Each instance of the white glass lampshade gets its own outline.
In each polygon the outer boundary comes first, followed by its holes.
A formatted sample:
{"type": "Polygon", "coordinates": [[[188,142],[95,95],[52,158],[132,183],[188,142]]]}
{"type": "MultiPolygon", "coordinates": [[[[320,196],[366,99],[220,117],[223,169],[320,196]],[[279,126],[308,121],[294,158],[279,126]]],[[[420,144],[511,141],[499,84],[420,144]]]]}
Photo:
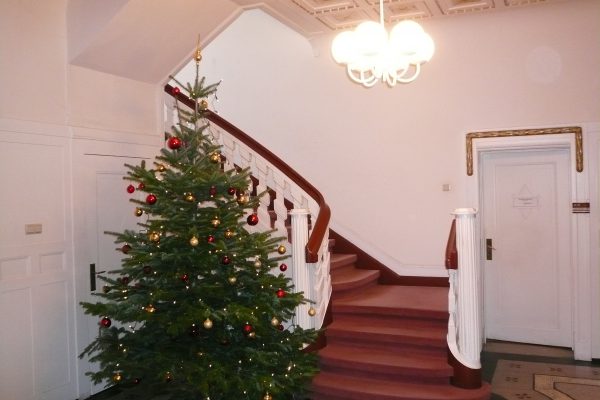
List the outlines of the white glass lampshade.
{"type": "Polygon", "coordinates": [[[338,63],[348,63],[352,61],[355,57],[356,52],[355,39],[355,31],[344,31],[337,35],[333,40],[331,49],[334,60],[338,63]]]}

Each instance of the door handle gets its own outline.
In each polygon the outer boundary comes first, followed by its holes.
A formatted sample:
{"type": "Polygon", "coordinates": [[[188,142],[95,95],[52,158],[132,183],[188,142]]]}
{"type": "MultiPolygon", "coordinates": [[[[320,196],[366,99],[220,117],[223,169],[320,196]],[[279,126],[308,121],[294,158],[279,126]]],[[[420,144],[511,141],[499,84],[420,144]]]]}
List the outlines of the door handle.
{"type": "Polygon", "coordinates": [[[491,238],[486,238],[486,260],[491,260],[493,259],[493,255],[492,250],[497,250],[493,247],[493,243],[491,238]]]}

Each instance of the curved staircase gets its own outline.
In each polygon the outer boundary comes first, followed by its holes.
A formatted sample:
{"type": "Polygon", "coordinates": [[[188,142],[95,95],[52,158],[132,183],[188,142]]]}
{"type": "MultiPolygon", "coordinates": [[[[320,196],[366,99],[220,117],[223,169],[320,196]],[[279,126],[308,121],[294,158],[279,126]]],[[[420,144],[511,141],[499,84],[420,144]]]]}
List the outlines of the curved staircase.
{"type": "Polygon", "coordinates": [[[378,284],[381,273],[377,270],[360,269],[356,267],[357,256],[352,254],[331,254],[332,300],[332,322],[325,330],[326,346],[319,351],[321,372],[314,378],[312,385],[312,400],[319,400],[439,400],[484,400],[490,397],[490,386],[486,382],[480,389],[462,389],[449,385],[452,369],[447,362],[448,287],[384,285],[378,284]]]}

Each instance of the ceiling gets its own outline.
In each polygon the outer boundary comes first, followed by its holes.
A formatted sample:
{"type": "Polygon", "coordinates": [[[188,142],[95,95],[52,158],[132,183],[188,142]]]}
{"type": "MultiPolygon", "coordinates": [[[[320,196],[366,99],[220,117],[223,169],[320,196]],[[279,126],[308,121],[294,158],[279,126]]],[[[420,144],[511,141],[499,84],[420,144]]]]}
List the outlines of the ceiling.
{"type": "MultiPolygon", "coordinates": [[[[353,27],[365,20],[379,20],[379,0],[233,0],[245,9],[254,8],[261,8],[309,38],[321,34],[353,27]]],[[[471,13],[476,13],[496,11],[525,6],[558,2],[567,0],[384,0],[384,16],[386,22],[391,23],[404,19],[415,19],[434,18],[471,13]]]]}

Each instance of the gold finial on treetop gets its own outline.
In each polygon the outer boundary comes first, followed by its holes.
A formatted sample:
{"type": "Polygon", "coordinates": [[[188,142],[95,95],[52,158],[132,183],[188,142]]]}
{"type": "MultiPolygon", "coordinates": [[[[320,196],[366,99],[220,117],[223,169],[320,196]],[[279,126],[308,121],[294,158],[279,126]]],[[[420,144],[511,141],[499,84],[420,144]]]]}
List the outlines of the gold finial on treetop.
{"type": "Polygon", "coordinates": [[[200,35],[198,35],[197,44],[195,53],[194,58],[195,60],[197,65],[199,64],[202,59],[200,44],[200,35]]]}

